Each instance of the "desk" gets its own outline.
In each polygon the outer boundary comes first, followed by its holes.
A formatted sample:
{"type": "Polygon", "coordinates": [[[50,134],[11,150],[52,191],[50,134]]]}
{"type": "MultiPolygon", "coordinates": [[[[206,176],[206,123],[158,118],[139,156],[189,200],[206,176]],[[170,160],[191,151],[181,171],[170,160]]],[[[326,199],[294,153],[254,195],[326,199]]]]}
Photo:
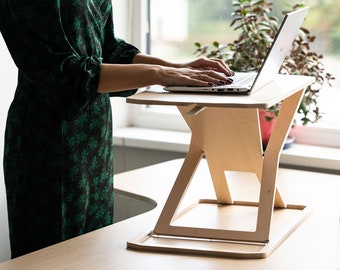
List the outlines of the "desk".
{"type": "MultiPolygon", "coordinates": [[[[212,270],[216,269],[253,270],[297,270],[304,269],[313,270],[328,269],[333,270],[340,269],[340,225],[339,221],[340,203],[340,176],[318,173],[284,169],[279,169],[278,178],[282,193],[289,201],[297,204],[306,203],[312,205],[314,211],[271,255],[264,259],[256,260],[245,259],[241,260],[149,252],[142,252],[126,249],[126,241],[143,233],[155,224],[182,164],[183,160],[179,159],[115,175],[115,188],[123,191],[152,199],[157,203],[157,207],[151,211],[118,223],[35,252],[0,264],[0,270],[38,270],[71,269],[88,270],[117,269],[122,270],[153,269],[171,270],[175,269],[212,270]]],[[[188,197],[195,198],[197,194],[213,198],[215,192],[209,183],[200,180],[211,175],[204,159],[193,181],[192,189],[188,190],[188,197]]],[[[235,199],[240,200],[253,196],[258,186],[253,182],[246,185],[236,182],[230,184],[235,191],[235,199]],[[238,191],[239,185],[243,188],[242,192],[238,191]]],[[[188,203],[192,200],[188,198],[188,203]]]]}
{"type": "Polygon", "coordinates": [[[145,235],[128,243],[131,248],[151,250],[163,249],[165,251],[240,258],[262,258],[267,256],[301,223],[308,213],[308,207],[304,205],[293,205],[288,203],[281,194],[276,179],[280,154],[305,88],[314,81],[313,77],[278,75],[271,83],[248,96],[243,95],[164,93],[143,92],[128,98],[127,102],[141,104],[176,105],[192,133],[190,147],[178,176],[162,212],[153,230],[145,235]],[[208,200],[200,198],[195,205],[180,212],[181,203],[203,156],[207,159],[211,176],[210,180],[214,186],[215,198],[208,200]],[[261,185],[258,198],[253,201],[238,201],[234,199],[228,182],[233,178],[255,178],[261,185]],[[265,152],[262,145],[258,113],[259,109],[266,109],[282,101],[282,105],[265,152]]]}

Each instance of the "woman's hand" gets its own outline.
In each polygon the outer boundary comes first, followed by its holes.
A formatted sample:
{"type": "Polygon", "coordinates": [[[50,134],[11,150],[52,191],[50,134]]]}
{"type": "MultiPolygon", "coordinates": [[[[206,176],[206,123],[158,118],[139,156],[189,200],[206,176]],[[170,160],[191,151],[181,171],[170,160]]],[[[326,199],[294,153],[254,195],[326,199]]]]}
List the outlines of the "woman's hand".
{"type": "Polygon", "coordinates": [[[137,54],[132,62],[136,64],[140,63],[152,65],[151,69],[155,69],[154,65],[158,66],[155,77],[156,83],[164,86],[177,85],[202,86],[215,85],[221,85],[233,82],[229,77],[234,75],[234,72],[230,70],[223,60],[217,59],[199,58],[187,63],[180,63],[180,64],[169,62],[159,58],[143,54],[137,54]]]}
{"type": "Polygon", "coordinates": [[[178,64],[176,69],[166,72],[164,79],[166,81],[161,84],[164,85],[185,85],[194,86],[221,85],[228,84],[232,83],[232,79],[229,77],[234,75],[234,71],[230,70],[223,60],[217,59],[200,58],[193,61],[186,63],[182,64],[178,64]]]}
{"type": "Polygon", "coordinates": [[[165,86],[177,85],[200,86],[208,86],[229,84],[233,81],[229,77],[232,73],[226,67],[222,67],[211,65],[208,66],[204,65],[200,66],[207,63],[204,61],[195,61],[184,67],[180,68],[164,67],[160,67],[160,71],[158,72],[159,84],[165,86]]]}
{"type": "Polygon", "coordinates": [[[233,76],[234,74],[235,73],[231,70],[229,68],[222,59],[212,59],[204,58],[200,58],[190,62],[182,64],[183,67],[190,67],[195,69],[212,70],[225,74],[227,76],[233,76]]]}

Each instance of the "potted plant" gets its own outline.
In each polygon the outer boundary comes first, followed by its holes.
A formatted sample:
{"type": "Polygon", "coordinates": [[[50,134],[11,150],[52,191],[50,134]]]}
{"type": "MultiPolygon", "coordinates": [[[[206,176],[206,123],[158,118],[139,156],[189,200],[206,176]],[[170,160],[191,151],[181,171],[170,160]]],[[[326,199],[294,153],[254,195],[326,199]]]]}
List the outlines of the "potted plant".
{"type": "MultiPolygon", "coordinates": [[[[258,71],[269,49],[278,30],[279,24],[279,19],[272,14],[273,3],[268,0],[234,0],[233,3],[234,10],[232,14],[233,19],[230,25],[234,30],[238,32],[238,37],[234,42],[227,44],[221,44],[217,41],[213,42],[212,49],[210,45],[203,45],[198,42],[195,43],[196,48],[195,55],[204,56],[211,58],[219,58],[224,60],[232,70],[242,72],[258,71]]],[[[280,70],[280,74],[288,74],[312,76],[316,79],[315,83],[309,86],[306,90],[297,112],[301,115],[301,118],[294,121],[299,121],[304,125],[318,121],[321,117],[317,101],[322,86],[325,82],[329,83],[334,78],[331,74],[326,72],[322,63],[323,55],[312,51],[310,45],[314,42],[315,38],[308,29],[301,27],[299,32],[292,45],[290,53],[284,61],[280,70]]],[[[280,103],[270,108],[265,112],[261,112],[260,118],[262,135],[263,139],[268,138],[264,125],[268,125],[273,126],[276,117],[280,110],[280,103]],[[266,123],[261,120],[265,120],[272,123],[266,123]]],[[[296,4],[291,8],[294,10],[302,7],[304,4],[296,4]]],[[[289,11],[283,11],[284,14],[289,11]]]]}

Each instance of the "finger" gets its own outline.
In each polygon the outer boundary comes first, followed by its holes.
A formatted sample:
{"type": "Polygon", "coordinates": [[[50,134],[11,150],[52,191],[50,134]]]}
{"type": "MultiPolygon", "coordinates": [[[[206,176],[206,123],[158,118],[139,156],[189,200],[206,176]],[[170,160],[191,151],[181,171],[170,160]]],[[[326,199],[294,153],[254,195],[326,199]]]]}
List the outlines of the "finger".
{"type": "Polygon", "coordinates": [[[232,83],[232,80],[225,75],[221,73],[216,72],[212,70],[208,71],[206,71],[198,73],[193,76],[192,77],[198,80],[203,81],[209,83],[209,85],[223,85],[232,83]]]}
{"type": "Polygon", "coordinates": [[[215,59],[210,59],[209,63],[209,67],[214,70],[220,72],[221,72],[228,76],[233,76],[234,74],[234,73],[225,62],[221,59],[217,59],[213,58],[215,59]]]}
{"type": "Polygon", "coordinates": [[[221,81],[223,84],[226,83],[227,80],[229,80],[229,76],[224,73],[220,72],[221,71],[210,70],[205,72],[209,77],[214,79],[217,80],[221,81]]]}
{"type": "Polygon", "coordinates": [[[214,58],[208,58],[202,57],[190,63],[183,65],[194,69],[208,70],[212,70],[223,73],[227,76],[232,76],[235,74],[234,73],[222,59],[214,58]]]}

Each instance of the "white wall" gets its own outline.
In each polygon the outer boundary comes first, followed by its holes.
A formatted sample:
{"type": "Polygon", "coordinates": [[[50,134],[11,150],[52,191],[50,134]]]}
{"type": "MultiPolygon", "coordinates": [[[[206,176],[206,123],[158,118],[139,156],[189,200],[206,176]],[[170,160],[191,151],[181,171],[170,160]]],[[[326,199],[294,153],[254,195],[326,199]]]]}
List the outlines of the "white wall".
{"type": "Polygon", "coordinates": [[[0,103],[0,262],[10,259],[9,239],[8,232],[8,227],[7,210],[5,188],[4,184],[3,167],[3,159],[4,137],[5,125],[7,116],[7,112],[13,97],[15,91],[17,76],[17,71],[1,35],[0,36],[0,103]]]}

